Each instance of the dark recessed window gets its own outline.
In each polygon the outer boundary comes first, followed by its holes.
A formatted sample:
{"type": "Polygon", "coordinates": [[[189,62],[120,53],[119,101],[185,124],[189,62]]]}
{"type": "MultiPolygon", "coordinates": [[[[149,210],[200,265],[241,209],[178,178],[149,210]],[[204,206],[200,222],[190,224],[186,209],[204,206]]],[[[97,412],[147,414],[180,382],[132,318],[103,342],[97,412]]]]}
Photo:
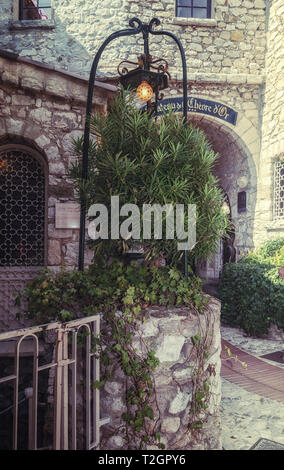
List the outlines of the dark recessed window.
{"type": "Polygon", "coordinates": [[[19,0],[19,20],[42,20],[51,19],[51,0],[19,0]]]}
{"type": "Polygon", "coordinates": [[[211,18],[211,0],[176,0],[176,17],[195,18],[211,18]]]}
{"type": "Polygon", "coordinates": [[[45,226],[45,173],[40,161],[31,154],[21,149],[9,149],[1,151],[0,147],[0,266],[44,266],[45,226]]]}
{"type": "Polygon", "coordinates": [[[246,212],[246,192],[244,191],[238,193],[238,213],[245,212],[246,212]]]}

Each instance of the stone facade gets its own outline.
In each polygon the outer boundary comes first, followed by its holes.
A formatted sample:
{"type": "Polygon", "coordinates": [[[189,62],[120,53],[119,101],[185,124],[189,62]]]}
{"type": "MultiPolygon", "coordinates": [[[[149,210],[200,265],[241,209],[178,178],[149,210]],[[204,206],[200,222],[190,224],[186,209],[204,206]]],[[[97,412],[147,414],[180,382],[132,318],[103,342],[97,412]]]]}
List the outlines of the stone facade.
{"type": "MultiPolygon", "coordinates": [[[[155,16],[161,20],[164,29],[174,33],[183,41],[190,72],[245,74],[261,74],[264,68],[266,40],[265,30],[267,1],[261,0],[214,0],[212,19],[207,20],[201,19],[175,18],[175,0],[151,0],[146,3],[142,0],[115,0],[102,2],[90,0],[53,0],[53,15],[47,24],[40,25],[44,30],[39,27],[27,29],[25,22],[20,25],[15,14],[17,1],[5,0],[1,3],[1,24],[0,47],[41,62],[58,66],[64,69],[88,76],[92,57],[108,34],[127,27],[130,18],[137,17],[148,23],[155,16]]],[[[100,69],[102,73],[115,71],[118,63],[124,58],[135,60],[141,52],[141,36],[127,38],[121,38],[109,46],[103,56],[100,69]]],[[[180,72],[180,62],[175,46],[169,38],[156,37],[152,41],[151,49],[154,56],[164,56],[169,62],[174,70],[173,75],[180,72]]]]}
{"type": "MultiPolygon", "coordinates": [[[[135,16],[147,23],[155,16],[159,18],[163,29],[175,34],[182,41],[187,61],[188,95],[193,98],[211,100],[222,106],[232,108],[238,115],[234,124],[205,113],[189,112],[189,120],[205,132],[213,148],[221,156],[214,170],[230,203],[232,221],[235,227],[235,244],[237,259],[249,249],[259,245],[267,238],[283,235],[283,220],[273,221],[274,163],[283,155],[283,88],[281,78],[283,63],[283,26],[282,21],[284,0],[214,0],[211,19],[176,18],[174,0],[144,2],[140,0],[118,0],[99,2],[76,0],[52,0],[52,16],[47,20],[34,20],[18,21],[18,0],[2,0],[0,7],[0,141],[3,145],[9,142],[28,145],[40,153],[48,165],[48,203],[46,247],[46,265],[58,271],[63,263],[69,268],[77,266],[78,248],[78,229],[55,228],[55,207],[58,202],[75,202],[74,190],[66,174],[74,157],[71,147],[72,138],[81,135],[83,130],[88,78],[92,60],[99,47],[109,34],[128,27],[129,19],[135,16]],[[246,211],[238,211],[238,193],[246,191],[246,211]]],[[[139,35],[119,38],[108,45],[100,60],[98,73],[105,81],[96,87],[94,104],[103,112],[115,91],[114,83],[118,64],[122,59],[136,60],[143,50],[143,38],[139,35]]],[[[168,59],[171,77],[170,87],[165,94],[165,99],[182,97],[181,63],[176,45],[169,37],[150,35],[150,51],[153,56],[168,59]]],[[[203,265],[200,274],[218,279],[222,258],[221,246],[215,256],[203,265]]]]}
{"type": "Polygon", "coordinates": [[[284,32],[283,18],[284,12],[284,2],[280,0],[275,0],[270,4],[267,32],[267,47],[265,68],[266,72],[266,82],[263,94],[262,132],[261,151],[259,170],[258,189],[258,203],[256,208],[255,221],[256,243],[260,244],[264,238],[277,238],[284,235],[284,220],[274,220],[273,210],[274,188],[275,183],[274,178],[274,172],[275,164],[284,158],[284,84],[283,80],[284,60],[284,52],[283,48],[284,32]]]}
{"type": "MultiPolygon", "coordinates": [[[[153,372],[154,379],[155,397],[152,404],[155,420],[155,430],[161,434],[161,443],[165,444],[167,450],[208,450],[221,449],[221,441],[220,434],[221,430],[219,408],[221,394],[220,373],[221,362],[220,357],[221,348],[220,333],[220,303],[215,299],[210,299],[207,311],[199,317],[188,309],[178,308],[172,309],[160,308],[148,310],[148,318],[139,328],[133,342],[137,354],[142,357],[147,350],[153,350],[161,363],[153,372]],[[208,356],[201,368],[202,382],[208,381],[210,398],[208,402],[208,408],[199,415],[198,419],[205,421],[203,427],[197,431],[188,429],[191,415],[190,411],[196,390],[194,385],[196,381],[193,370],[197,368],[198,361],[191,338],[198,334],[203,338],[207,338],[208,356]]],[[[125,397],[126,379],[122,371],[115,365],[112,375],[111,381],[107,383],[101,393],[102,416],[110,417],[110,423],[101,427],[101,449],[116,450],[127,448],[122,434],[117,429],[123,427],[122,414],[127,411],[125,397]]],[[[133,449],[136,443],[132,442],[133,449]]],[[[159,449],[151,446],[151,449],[159,449]]]]}
{"type": "MultiPolygon", "coordinates": [[[[41,67],[29,60],[15,60],[15,56],[5,54],[5,58],[0,56],[0,104],[1,108],[0,121],[0,146],[11,145],[20,145],[22,149],[36,151],[47,165],[46,178],[46,229],[45,252],[46,266],[54,270],[60,270],[63,265],[68,269],[77,265],[79,229],[58,229],[55,224],[55,209],[56,203],[73,203],[78,201],[71,182],[68,178],[68,171],[76,157],[72,148],[72,140],[82,135],[84,123],[87,89],[87,81],[55,70],[51,67],[41,67]]],[[[24,325],[14,320],[19,308],[14,306],[13,297],[13,291],[21,289],[25,283],[29,281],[35,273],[35,269],[20,267],[0,267],[0,292],[5,301],[1,305],[1,329],[11,328],[24,325]]],[[[94,95],[94,105],[101,113],[105,113],[110,99],[116,89],[111,85],[97,83],[94,95]]],[[[91,254],[87,249],[85,262],[90,260],[91,254]]]]}
{"type": "MultiPolygon", "coordinates": [[[[234,124],[205,113],[189,112],[189,120],[204,131],[220,158],[214,170],[230,203],[232,221],[235,227],[237,258],[248,249],[260,245],[266,238],[284,235],[284,224],[282,220],[273,221],[273,165],[284,153],[283,118],[283,26],[284,0],[213,0],[212,19],[176,18],[175,0],[107,0],[103,2],[90,0],[52,0],[52,15],[48,20],[18,21],[18,0],[2,0],[0,7],[0,149],[15,145],[37,153],[44,163],[47,186],[46,212],[45,265],[58,272],[64,264],[68,270],[77,267],[79,230],[75,228],[58,228],[55,223],[57,203],[67,204],[76,202],[76,194],[67,173],[75,158],[71,140],[83,134],[88,80],[92,60],[99,47],[109,34],[128,27],[129,18],[137,17],[147,24],[154,16],[159,18],[163,29],[175,34],[183,44],[187,60],[188,94],[192,98],[209,100],[234,110],[238,117],[234,124]],[[247,204],[245,213],[238,210],[238,194],[241,190],[246,192],[247,204]]],[[[220,350],[219,305],[211,303],[211,313],[200,318],[200,326],[191,312],[152,312],[137,337],[136,345],[154,348],[161,362],[155,373],[157,405],[161,412],[160,433],[168,449],[220,449],[220,350]],[[192,338],[200,329],[212,332],[209,358],[204,367],[212,395],[209,405],[209,417],[202,430],[194,434],[187,432],[189,411],[191,406],[193,385],[187,359],[192,352],[192,338]]],[[[104,81],[96,83],[93,109],[105,113],[116,91],[113,81],[117,73],[117,65],[124,59],[136,61],[143,50],[142,35],[121,38],[110,44],[104,52],[100,61],[98,75],[104,81]]],[[[37,267],[0,267],[1,328],[5,330],[24,325],[15,321],[17,310],[13,307],[12,290],[21,288],[37,271],[37,267]]],[[[111,424],[101,428],[104,444],[107,449],[123,449],[123,440],[114,431],[125,405],[122,394],[126,384],[118,369],[113,380],[104,387],[103,413],[112,418],[111,424]]],[[[155,57],[164,57],[169,63],[170,85],[164,99],[182,97],[181,62],[176,46],[168,37],[150,36],[150,52],[155,57]]],[[[218,279],[222,250],[200,268],[202,275],[218,279]]],[[[85,262],[90,261],[90,253],[86,252],[85,262]]]]}

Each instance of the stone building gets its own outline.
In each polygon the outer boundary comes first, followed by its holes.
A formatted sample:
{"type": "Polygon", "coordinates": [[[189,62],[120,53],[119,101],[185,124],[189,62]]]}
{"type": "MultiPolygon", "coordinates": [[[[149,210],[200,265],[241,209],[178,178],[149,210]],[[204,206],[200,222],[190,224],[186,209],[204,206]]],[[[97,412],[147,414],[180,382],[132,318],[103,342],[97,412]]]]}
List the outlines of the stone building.
{"type": "MultiPolygon", "coordinates": [[[[284,0],[115,0],[102,2],[91,0],[2,0],[0,7],[0,130],[1,204],[0,285],[0,298],[5,298],[2,308],[3,328],[12,325],[7,314],[13,312],[11,293],[44,265],[59,271],[61,264],[71,268],[77,266],[78,246],[78,226],[64,225],[64,205],[76,202],[73,188],[66,172],[72,163],[72,138],[79,136],[83,131],[88,78],[93,57],[105,38],[111,33],[128,27],[129,19],[135,16],[147,24],[154,16],[159,18],[163,29],[173,33],[182,41],[187,61],[189,120],[205,132],[213,148],[220,156],[215,172],[225,193],[235,231],[234,242],[237,258],[247,250],[259,245],[267,238],[275,238],[284,234],[284,110],[283,48],[284,28],[284,0]],[[30,212],[25,209],[25,203],[34,208],[30,212]]],[[[143,49],[142,35],[119,38],[106,48],[100,61],[93,105],[104,113],[116,90],[113,79],[117,74],[117,65],[124,59],[136,62],[143,49]]],[[[150,52],[155,57],[163,57],[168,61],[171,80],[161,106],[170,102],[178,107],[182,97],[182,72],[180,56],[175,43],[169,37],[152,35],[150,39],[150,52]]],[[[200,273],[214,279],[218,278],[222,263],[222,243],[214,258],[200,267],[200,273]]]]}

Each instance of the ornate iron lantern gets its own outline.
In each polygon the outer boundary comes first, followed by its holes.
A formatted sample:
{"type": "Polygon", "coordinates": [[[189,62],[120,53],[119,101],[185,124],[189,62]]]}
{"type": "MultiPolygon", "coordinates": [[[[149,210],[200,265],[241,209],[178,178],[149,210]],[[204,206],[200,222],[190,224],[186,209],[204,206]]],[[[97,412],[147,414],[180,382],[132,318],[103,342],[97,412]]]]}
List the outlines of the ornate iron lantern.
{"type": "Polygon", "coordinates": [[[149,102],[155,93],[155,98],[154,111],[156,111],[157,100],[162,99],[163,95],[158,92],[168,87],[168,79],[170,79],[170,75],[168,71],[168,62],[164,59],[155,59],[149,54],[144,54],[138,57],[138,63],[126,60],[122,61],[119,65],[117,70],[120,77],[120,82],[125,89],[136,90],[136,93],[139,100],[148,103],[147,107],[149,108],[153,105],[149,102]],[[127,68],[130,66],[137,66],[132,71],[127,68]]]}

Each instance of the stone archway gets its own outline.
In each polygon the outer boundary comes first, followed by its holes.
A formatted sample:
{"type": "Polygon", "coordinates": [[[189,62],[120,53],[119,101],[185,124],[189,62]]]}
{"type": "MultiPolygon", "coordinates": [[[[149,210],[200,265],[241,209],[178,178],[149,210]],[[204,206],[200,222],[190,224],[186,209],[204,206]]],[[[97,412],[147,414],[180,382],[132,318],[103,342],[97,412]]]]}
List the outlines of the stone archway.
{"type": "MultiPolygon", "coordinates": [[[[214,174],[218,178],[220,186],[228,198],[231,210],[231,220],[233,224],[235,232],[234,246],[236,250],[236,260],[238,260],[241,256],[254,247],[253,237],[254,219],[257,185],[256,168],[251,154],[248,148],[243,141],[232,127],[220,122],[213,118],[193,114],[189,116],[189,121],[196,127],[202,129],[210,143],[214,151],[220,155],[214,167],[214,174]],[[246,202],[245,207],[240,207],[238,200],[240,193],[245,193],[246,202]]],[[[219,279],[220,272],[223,265],[223,257],[222,242],[215,255],[213,255],[211,260],[204,261],[198,268],[198,274],[202,277],[215,282],[219,279]]]]}

